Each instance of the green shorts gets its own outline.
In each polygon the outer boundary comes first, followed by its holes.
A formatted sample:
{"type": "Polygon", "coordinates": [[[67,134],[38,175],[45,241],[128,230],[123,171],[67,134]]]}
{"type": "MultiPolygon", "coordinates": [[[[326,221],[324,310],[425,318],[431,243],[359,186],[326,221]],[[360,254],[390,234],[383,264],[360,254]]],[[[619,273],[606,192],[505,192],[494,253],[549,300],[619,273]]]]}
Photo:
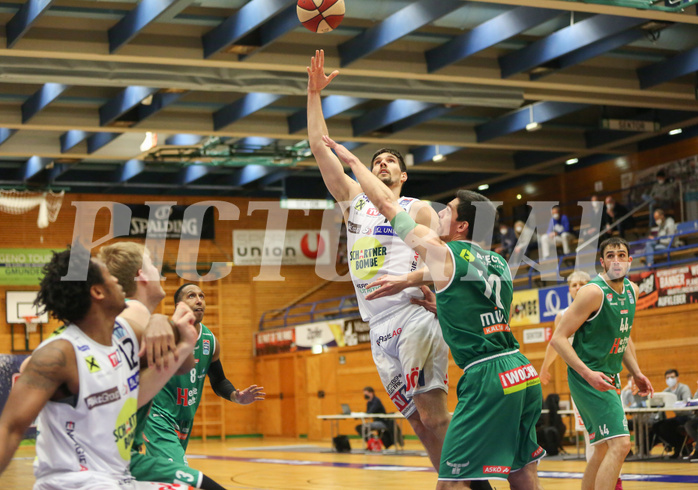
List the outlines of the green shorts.
{"type": "Polygon", "coordinates": [[[130,471],[134,478],[139,481],[149,481],[165,483],[185,484],[196,488],[200,488],[203,478],[203,473],[197,470],[190,468],[184,464],[180,463],[176,463],[168,459],[161,457],[152,456],[148,454],[142,454],[134,450],[131,454],[130,471]]]}
{"type": "Polygon", "coordinates": [[[459,380],[457,389],[458,402],[444,441],[439,471],[439,480],[454,481],[497,479],[507,479],[510,473],[521,469],[528,464],[543,457],[546,453],[537,442],[535,426],[540,417],[542,404],[542,391],[538,374],[525,356],[517,351],[495,357],[470,367],[459,380]]]}
{"type": "Polygon", "coordinates": [[[180,439],[180,433],[171,424],[163,418],[155,414],[151,410],[143,435],[145,448],[145,453],[149,456],[157,457],[172,461],[177,464],[188,465],[187,459],[185,453],[188,441],[188,437],[183,435],[184,439],[180,439]]]}
{"type": "Polygon", "coordinates": [[[595,444],[614,437],[629,436],[628,423],[623,408],[620,396],[620,382],[617,374],[608,374],[615,382],[616,389],[603,392],[592,387],[575,371],[568,367],[568,382],[571,394],[588,433],[591,445],[595,444]]]}

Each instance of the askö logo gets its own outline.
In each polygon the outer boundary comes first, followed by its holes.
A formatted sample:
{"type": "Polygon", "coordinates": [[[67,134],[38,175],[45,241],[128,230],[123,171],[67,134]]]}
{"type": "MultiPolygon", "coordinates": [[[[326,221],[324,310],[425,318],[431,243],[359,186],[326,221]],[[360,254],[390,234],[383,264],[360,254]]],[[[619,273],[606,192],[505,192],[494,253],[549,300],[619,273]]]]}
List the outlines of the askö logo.
{"type": "Polygon", "coordinates": [[[309,239],[310,234],[306,233],[302,238],[300,244],[302,253],[309,259],[317,259],[317,257],[322,255],[325,249],[325,243],[320,233],[315,233],[316,239],[316,243],[315,250],[310,250],[309,239]]]}

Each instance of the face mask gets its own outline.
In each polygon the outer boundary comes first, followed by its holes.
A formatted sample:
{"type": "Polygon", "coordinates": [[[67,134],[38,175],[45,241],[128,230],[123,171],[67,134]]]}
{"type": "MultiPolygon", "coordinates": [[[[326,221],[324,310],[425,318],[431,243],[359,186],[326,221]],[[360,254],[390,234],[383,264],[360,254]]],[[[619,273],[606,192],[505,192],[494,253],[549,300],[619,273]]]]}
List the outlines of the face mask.
{"type": "Polygon", "coordinates": [[[614,206],[614,204],[610,203],[612,204],[608,204],[607,207],[607,209],[612,210],[613,210],[614,206]]]}
{"type": "Polygon", "coordinates": [[[368,395],[364,395],[364,399],[367,400],[371,399],[370,398],[370,396],[368,395]]]}
{"type": "Polygon", "coordinates": [[[656,182],[660,185],[664,184],[665,180],[661,179],[663,180],[659,180],[656,182]]]}
{"type": "Polygon", "coordinates": [[[663,222],[663,220],[661,219],[657,219],[656,222],[658,226],[661,226],[663,222]]]}
{"type": "Polygon", "coordinates": [[[500,230],[499,230],[501,235],[506,235],[507,231],[507,228],[500,228],[500,230]]]}
{"type": "Polygon", "coordinates": [[[673,377],[668,377],[667,379],[666,377],[666,382],[668,386],[668,387],[673,388],[677,383],[677,378],[673,377]]]}
{"type": "Polygon", "coordinates": [[[560,215],[556,213],[557,214],[554,214],[552,215],[553,219],[558,220],[560,217],[560,215]]]}
{"type": "Polygon", "coordinates": [[[515,230],[517,233],[521,233],[523,231],[523,227],[519,226],[518,225],[515,229],[515,230]]]}

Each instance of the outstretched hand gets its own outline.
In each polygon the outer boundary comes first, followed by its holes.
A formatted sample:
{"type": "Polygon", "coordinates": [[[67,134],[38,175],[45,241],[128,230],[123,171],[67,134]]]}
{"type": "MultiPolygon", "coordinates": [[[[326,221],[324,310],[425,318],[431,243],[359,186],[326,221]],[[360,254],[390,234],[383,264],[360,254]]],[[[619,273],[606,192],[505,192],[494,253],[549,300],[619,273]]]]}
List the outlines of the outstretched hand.
{"type": "Polygon", "coordinates": [[[385,274],[366,286],[366,290],[374,290],[365,296],[365,299],[371,300],[394,295],[405,289],[409,285],[407,281],[407,275],[394,276],[385,274]]]}
{"type": "Polygon", "coordinates": [[[256,385],[252,385],[244,390],[238,390],[233,401],[234,401],[241,405],[247,405],[252,403],[256,401],[260,401],[265,399],[264,388],[256,385]]]}
{"type": "Polygon", "coordinates": [[[323,135],[322,139],[326,146],[333,150],[339,159],[344,163],[350,166],[355,165],[363,165],[360,160],[343,145],[334,141],[334,140],[327,135],[323,135]]]}
{"type": "Polygon", "coordinates": [[[308,77],[308,92],[321,92],[339,73],[338,69],[331,72],[329,76],[325,75],[324,64],[324,50],[316,50],[316,54],[311,59],[311,63],[309,67],[307,67],[308,77]]]}

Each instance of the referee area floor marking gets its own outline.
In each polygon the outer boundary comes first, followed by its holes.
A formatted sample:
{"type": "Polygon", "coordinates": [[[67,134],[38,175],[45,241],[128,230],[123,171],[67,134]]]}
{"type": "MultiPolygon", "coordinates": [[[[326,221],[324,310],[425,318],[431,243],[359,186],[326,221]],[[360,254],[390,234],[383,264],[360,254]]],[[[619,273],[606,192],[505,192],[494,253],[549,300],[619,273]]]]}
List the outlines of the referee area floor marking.
{"type": "MultiPolygon", "coordinates": [[[[271,464],[277,464],[297,466],[314,466],[384,471],[405,472],[436,472],[432,467],[427,467],[403,465],[388,465],[334,462],[273,458],[253,458],[226,456],[188,455],[188,459],[202,459],[271,464]]],[[[633,481],[665,483],[698,483],[698,475],[647,474],[622,473],[622,481],[633,481]]],[[[538,471],[539,478],[563,479],[581,479],[583,474],[579,472],[549,471],[538,471]]]]}

